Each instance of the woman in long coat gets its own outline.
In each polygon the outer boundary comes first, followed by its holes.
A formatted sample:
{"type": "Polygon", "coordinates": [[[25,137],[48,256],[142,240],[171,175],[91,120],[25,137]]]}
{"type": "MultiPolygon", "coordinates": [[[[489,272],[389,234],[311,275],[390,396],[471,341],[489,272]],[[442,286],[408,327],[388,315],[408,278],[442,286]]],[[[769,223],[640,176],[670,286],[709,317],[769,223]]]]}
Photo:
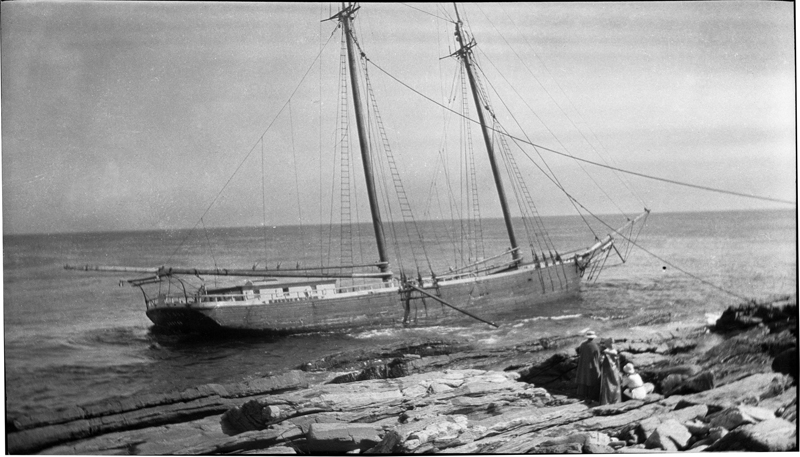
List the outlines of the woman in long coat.
{"type": "Polygon", "coordinates": [[[594,331],[590,331],[586,333],[587,340],[582,343],[576,350],[579,356],[578,361],[576,382],[577,384],[577,394],[579,398],[591,401],[598,401],[600,392],[600,367],[601,359],[599,346],[595,342],[596,335],[594,331]]]}
{"type": "Polygon", "coordinates": [[[621,377],[619,365],[619,355],[613,346],[613,340],[609,338],[601,341],[601,347],[603,351],[601,366],[600,401],[601,405],[617,403],[621,401],[621,377]]]}

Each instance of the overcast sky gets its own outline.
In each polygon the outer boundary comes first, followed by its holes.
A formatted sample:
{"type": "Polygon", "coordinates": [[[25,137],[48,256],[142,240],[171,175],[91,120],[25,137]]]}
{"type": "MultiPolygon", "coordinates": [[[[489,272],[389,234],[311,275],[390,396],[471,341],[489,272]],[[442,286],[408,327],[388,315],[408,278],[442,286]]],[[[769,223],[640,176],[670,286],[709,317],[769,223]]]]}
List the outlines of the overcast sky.
{"type": "MultiPolygon", "coordinates": [[[[336,24],[321,21],[337,11],[337,4],[50,3],[2,2],[2,180],[4,233],[134,230],[193,227],[238,167],[243,164],[203,221],[215,226],[316,223],[330,202],[331,177],[319,175],[333,166],[332,155],[340,35],[336,32],[317,63],[311,66],[336,24]],[[289,106],[280,111],[309,67],[310,72],[289,106]],[[258,140],[274,119],[262,143],[258,140]]],[[[795,201],[795,68],[792,2],[644,2],[640,3],[466,4],[461,11],[478,43],[476,53],[499,118],[514,135],[522,135],[515,118],[533,142],[580,157],[663,178],[795,201]],[[503,104],[521,114],[506,115],[503,104]]],[[[442,58],[453,51],[452,5],[423,4],[409,6],[363,4],[356,21],[361,45],[371,60],[397,78],[440,102],[450,94],[456,61],[442,58]]],[[[604,170],[540,151],[566,189],[595,213],[636,212],[645,204],[656,212],[780,208],[784,205],[692,190],[629,176],[622,181],[604,170]]],[[[421,218],[437,171],[445,118],[441,108],[404,88],[372,66],[370,72],[389,137],[413,205],[421,218]]],[[[521,155],[517,156],[541,211],[545,215],[575,214],[570,203],[521,155]]],[[[486,199],[484,216],[500,216],[488,175],[479,182],[486,199]]]]}

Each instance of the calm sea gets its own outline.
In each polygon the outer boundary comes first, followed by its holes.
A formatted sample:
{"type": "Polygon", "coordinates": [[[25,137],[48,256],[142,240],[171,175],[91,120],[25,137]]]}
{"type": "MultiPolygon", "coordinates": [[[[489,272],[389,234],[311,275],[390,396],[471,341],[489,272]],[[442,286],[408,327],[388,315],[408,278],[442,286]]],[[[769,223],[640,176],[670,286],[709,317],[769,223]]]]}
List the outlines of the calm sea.
{"type": "MultiPolygon", "coordinates": [[[[235,382],[280,372],[338,351],[394,344],[405,340],[449,337],[465,339],[487,348],[551,336],[569,335],[589,326],[598,330],[621,329],[667,312],[676,321],[701,322],[741,300],[730,294],[756,298],[795,291],[797,274],[796,211],[763,211],[652,214],[636,242],[661,259],[633,247],[624,266],[611,257],[597,279],[583,282],[581,298],[562,304],[563,319],[530,319],[501,323],[499,330],[479,323],[467,326],[426,329],[383,328],[356,332],[275,337],[204,339],[153,334],[139,289],[117,284],[128,276],[63,270],[64,263],[147,266],[250,267],[257,263],[292,265],[298,257],[304,265],[319,263],[321,250],[339,251],[338,233],[329,234],[322,227],[295,227],[216,229],[205,231],[176,231],[4,236],[4,308],[6,397],[8,414],[40,411],[138,392],[162,392],[207,383],[235,382]],[[720,288],[712,287],[678,270],[682,269],[720,288]]],[[[551,217],[544,220],[555,246],[561,251],[592,245],[593,236],[578,217],[551,217]]],[[[422,228],[428,241],[427,255],[432,258],[451,258],[459,253],[448,241],[460,238],[458,224],[425,222],[422,228]]],[[[487,256],[506,247],[502,221],[492,220],[483,223],[487,256]]],[[[375,259],[369,224],[360,226],[352,245],[356,261],[375,259]]],[[[407,244],[399,245],[400,252],[411,252],[407,244]]],[[[595,225],[596,232],[601,236],[608,231],[595,225]]],[[[448,263],[433,260],[434,269],[448,263]]]]}

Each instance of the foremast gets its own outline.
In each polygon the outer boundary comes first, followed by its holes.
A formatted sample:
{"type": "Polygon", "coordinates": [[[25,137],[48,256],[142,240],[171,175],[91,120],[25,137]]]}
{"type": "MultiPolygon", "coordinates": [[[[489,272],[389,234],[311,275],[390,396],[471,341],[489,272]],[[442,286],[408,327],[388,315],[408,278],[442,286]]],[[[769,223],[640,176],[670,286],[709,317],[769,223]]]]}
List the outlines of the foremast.
{"type": "Polygon", "coordinates": [[[462,26],[459,13],[456,4],[454,3],[456,15],[456,37],[461,47],[456,53],[462,58],[468,77],[484,140],[501,206],[508,235],[511,246],[512,258],[518,263],[522,260],[516,239],[509,208],[499,167],[497,163],[490,133],[486,123],[479,95],[472,65],[472,57],[471,48],[475,45],[474,41],[467,42],[462,26]]]}
{"type": "Polygon", "coordinates": [[[352,22],[354,14],[358,9],[353,3],[349,7],[342,1],[342,11],[338,15],[345,35],[355,115],[360,148],[370,208],[375,235],[379,258],[379,266],[381,273],[388,273],[389,266],[385,240],[376,190],[374,181],[372,163],[366,126],[362,109],[362,104],[357,69],[358,71],[354,39],[352,32],[352,22]]]}

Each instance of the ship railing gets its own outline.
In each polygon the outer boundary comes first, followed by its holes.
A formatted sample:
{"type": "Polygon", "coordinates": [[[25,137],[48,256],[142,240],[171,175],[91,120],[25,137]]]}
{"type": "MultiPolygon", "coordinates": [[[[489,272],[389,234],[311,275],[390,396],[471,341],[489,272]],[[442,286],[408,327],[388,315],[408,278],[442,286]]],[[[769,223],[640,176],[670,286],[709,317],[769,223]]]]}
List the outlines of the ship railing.
{"type": "Polygon", "coordinates": [[[172,295],[168,296],[158,297],[146,300],[146,308],[148,309],[158,307],[181,307],[191,305],[196,303],[196,297],[192,296],[176,295],[172,295]]]}
{"type": "Polygon", "coordinates": [[[206,303],[257,300],[263,300],[269,302],[299,301],[309,298],[314,298],[321,299],[334,297],[338,295],[372,291],[395,287],[398,286],[393,280],[391,283],[377,283],[356,285],[343,287],[339,287],[334,289],[325,289],[294,291],[279,293],[269,293],[261,294],[255,291],[241,294],[205,294],[201,296],[201,302],[206,303]]]}
{"type": "Polygon", "coordinates": [[[481,276],[486,276],[498,270],[510,267],[519,263],[516,259],[511,261],[498,264],[492,264],[479,269],[437,276],[437,280],[449,281],[458,279],[473,278],[481,276]]]}
{"type": "Polygon", "coordinates": [[[170,295],[148,299],[146,303],[147,308],[182,307],[189,306],[199,302],[206,303],[239,301],[262,300],[269,302],[275,302],[298,301],[310,298],[322,299],[335,297],[339,295],[374,291],[398,286],[395,280],[389,283],[378,283],[355,285],[330,289],[284,292],[279,294],[261,294],[256,291],[238,294],[205,294],[198,296],[170,295]]]}

